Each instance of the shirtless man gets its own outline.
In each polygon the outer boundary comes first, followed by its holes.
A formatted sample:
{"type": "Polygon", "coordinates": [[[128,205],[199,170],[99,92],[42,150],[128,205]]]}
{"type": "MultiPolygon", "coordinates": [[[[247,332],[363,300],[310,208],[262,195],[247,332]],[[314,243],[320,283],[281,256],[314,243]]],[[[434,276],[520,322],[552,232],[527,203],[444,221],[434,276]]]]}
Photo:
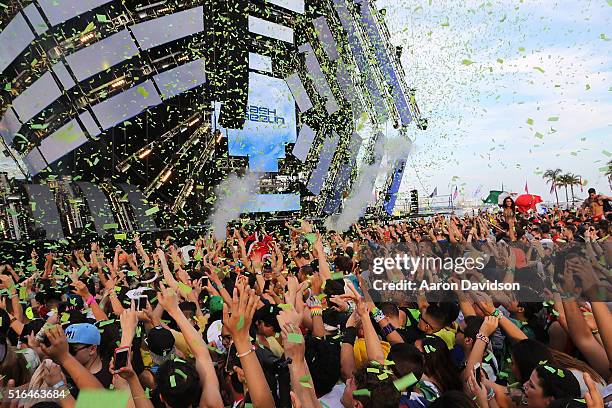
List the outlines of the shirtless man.
{"type": "Polygon", "coordinates": [[[596,194],[596,190],[593,188],[588,189],[589,196],[582,205],[582,208],[589,208],[591,216],[594,221],[601,221],[604,217],[604,200],[611,200],[612,198],[602,195],[596,194]]]}

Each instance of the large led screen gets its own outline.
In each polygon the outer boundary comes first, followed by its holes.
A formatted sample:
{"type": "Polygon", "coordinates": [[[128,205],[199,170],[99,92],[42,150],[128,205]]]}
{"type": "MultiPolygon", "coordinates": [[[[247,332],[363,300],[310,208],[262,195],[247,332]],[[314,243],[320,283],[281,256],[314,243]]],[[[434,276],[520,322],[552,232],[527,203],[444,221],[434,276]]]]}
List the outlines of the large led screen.
{"type": "MultiPolygon", "coordinates": [[[[297,141],[295,102],[285,80],[251,72],[249,76],[249,88],[246,124],[243,129],[224,129],[217,122],[217,128],[227,134],[229,154],[233,156],[248,156],[250,172],[278,172],[278,160],[285,157],[285,145],[297,141]]],[[[216,103],[215,110],[217,120],[219,115],[220,105],[216,103]]]]}

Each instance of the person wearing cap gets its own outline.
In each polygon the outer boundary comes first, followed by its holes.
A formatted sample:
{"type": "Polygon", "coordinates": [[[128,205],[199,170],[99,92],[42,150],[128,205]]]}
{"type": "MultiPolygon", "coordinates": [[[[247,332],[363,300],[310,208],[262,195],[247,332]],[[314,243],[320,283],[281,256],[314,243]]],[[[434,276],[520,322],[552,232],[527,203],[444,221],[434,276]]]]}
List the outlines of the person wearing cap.
{"type": "Polygon", "coordinates": [[[101,336],[97,327],[89,323],[72,324],[66,328],[65,333],[69,346],[69,352],[80,363],[92,373],[105,388],[108,388],[112,382],[112,376],[109,370],[110,361],[102,361],[98,348],[100,346],[101,336]]]}
{"type": "Polygon", "coordinates": [[[162,363],[172,358],[176,355],[175,342],[175,338],[170,330],[160,326],[150,329],[144,341],[149,350],[152,362],[150,369],[153,374],[155,374],[162,363]]]}

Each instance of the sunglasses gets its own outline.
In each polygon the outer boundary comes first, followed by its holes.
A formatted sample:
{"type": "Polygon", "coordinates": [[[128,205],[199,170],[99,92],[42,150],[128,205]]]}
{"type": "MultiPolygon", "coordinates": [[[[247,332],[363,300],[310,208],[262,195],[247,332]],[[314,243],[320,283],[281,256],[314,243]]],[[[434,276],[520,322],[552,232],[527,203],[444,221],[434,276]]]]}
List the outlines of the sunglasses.
{"type": "Polygon", "coordinates": [[[73,356],[75,355],[80,351],[89,347],[91,347],[87,345],[83,345],[79,347],[78,345],[74,344],[69,344],[69,353],[73,356]]]}

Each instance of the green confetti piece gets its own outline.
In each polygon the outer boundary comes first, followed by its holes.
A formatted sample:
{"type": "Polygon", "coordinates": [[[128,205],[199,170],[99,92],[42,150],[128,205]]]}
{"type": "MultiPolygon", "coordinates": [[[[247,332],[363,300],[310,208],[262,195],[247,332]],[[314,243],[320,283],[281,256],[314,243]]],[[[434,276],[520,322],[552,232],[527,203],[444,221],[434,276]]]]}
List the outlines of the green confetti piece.
{"type": "Polygon", "coordinates": [[[239,330],[240,330],[244,327],[245,321],[244,315],[240,315],[239,321],[237,322],[236,329],[239,330]]]}
{"type": "Polygon", "coordinates": [[[61,318],[62,319],[60,319],[62,323],[64,323],[68,322],[70,317],[69,313],[64,313],[66,312],[62,313],[61,318]]]}
{"type": "Polygon", "coordinates": [[[551,116],[553,117],[549,117],[548,120],[549,121],[558,121],[559,119],[559,117],[555,116],[551,116]]]}
{"type": "Polygon", "coordinates": [[[534,120],[532,118],[528,118],[527,120],[527,124],[532,125],[534,124],[534,120]]]}
{"type": "Polygon", "coordinates": [[[187,373],[186,375],[182,370],[178,369],[175,369],[174,372],[179,375],[184,379],[188,378],[187,377],[187,373]]]}
{"type": "Polygon", "coordinates": [[[610,152],[604,149],[602,152],[602,153],[608,157],[611,157],[612,156],[612,152],[610,152]]]}
{"type": "Polygon", "coordinates": [[[95,28],[95,24],[92,22],[90,22],[86,27],[84,31],[80,34],[83,35],[89,32],[94,30],[95,28]]]}
{"type": "Polygon", "coordinates": [[[104,224],[103,227],[104,230],[115,229],[117,229],[119,227],[117,223],[111,223],[107,224],[104,224]]]}
{"type": "Polygon", "coordinates": [[[377,378],[382,381],[383,380],[387,379],[389,377],[387,373],[383,373],[379,375],[378,374],[377,378]]]}
{"type": "Polygon", "coordinates": [[[34,313],[32,307],[28,307],[25,312],[26,317],[30,320],[33,320],[34,318],[34,313]]]}
{"type": "Polygon", "coordinates": [[[96,14],[96,17],[98,22],[102,22],[104,23],[109,22],[109,21],[106,15],[96,14]]]}
{"type": "Polygon", "coordinates": [[[367,370],[367,372],[371,373],[375,373],[376,374],[380,373],[380,370],[378,368],[372,367],[368,367],[367,370]]]}
{"type": "Polygon", "coordinates": [[[311,245],[315,243],[317,239],[317,237],[315,233],[308,233],[304,234],[305,239],[311,244],[311,245]]]}
{"type": "Polygon", "coordinates": [[[27,297],[27,288],[24,286],[20,286],[19,289],[19,299],[21,300],[25,300],[27,297]]]}
{"type": "Polygon", "coordinates": [[[278,307],[283,310],[290,310],[294,307],[290,304],[278,304],[278,307]]]}
{"type": "Polygon", "coordinates": [[[336,272],[332,274],[331,275],[331,279],[334,280],[339,280],[344,279],[344,274],[341,272],[336,272]]]}
{"type": "Polygon", "coordinates": [[[462,62],[462,64],[468,66],[473,64],[474,62],[468,59],[463,59],[462,62]]]}
{"type": "Polygon", "coordinates": [[[353,396],[365,396],[369,397],[371,396],[371,392],[367,389],[360,389],[353,391],[353,396]]]}
{"type": "Polygon", "coordinates": [[[169,377],[170,385],[173,388],[175,388],[177,384],[176,383],[176,379],[174,375],[172,375],[169,377]]]}
{"type": "Polygon", "coordinates": [[[98,324],[99,327],[103,327],[113,323],[116,321],[113,319],[109,320],[100,321],[98,324]]]}
{"type": "Polygon", "coordinates": [[[387,366],[395,365],[394,361],[390,360],[384,360],[384,365],[387,366]]]}
{"type": "Polygon", "coordinates": [[[419,381],[413,373],[409,373],[409,374],[398,379],[393,382],[394,385],[397,390],[401,392],[411,387],[419,381]]]}
{"type": "Polygon", "coordinates": [[[543,367],[548,371],[554,374],[555,374],[556,370],[553,367],[546,365],[543,367]]]}
{"type": "Polygon", "coordinates": [[[148,216],[150,216],[158,212],[159,211],[159,207],[155,206],[157,207],[153,207],[145,211],[145,214],[148,216]]]}
{"type": "Polygon", "coordinates": [[[288,333],[287,338],[288,342],[293,343],[295,343],[299,344],[303,343],[303,335],[298,333],[288,333]]]}
{"type": "Polygon", "coordinates": [[[147,98],[149,97],[149,93],[143,86],[139,86],[137,89],[137,91],[143,98],[147,98]]]}
{"type": "Polygon", "coordinates": [[[114,234],[114,239],[117,240],[126,240],[127,238],[127,234],[125,233],[117,233],[119,234],[114,234]]]}
{"type": "Polygon", "coordinates": [[[543,68],[539,67],[534,67],[533,69],[538,71],[542,73],[545,73],[545,70],[543,68]]]}
{"type": "Polygon", "coordinates": [[[186,295],[190,294],[191,293],[193,289],[184,283],[182,282],[177,282],[179,289],[186,295]]]}

